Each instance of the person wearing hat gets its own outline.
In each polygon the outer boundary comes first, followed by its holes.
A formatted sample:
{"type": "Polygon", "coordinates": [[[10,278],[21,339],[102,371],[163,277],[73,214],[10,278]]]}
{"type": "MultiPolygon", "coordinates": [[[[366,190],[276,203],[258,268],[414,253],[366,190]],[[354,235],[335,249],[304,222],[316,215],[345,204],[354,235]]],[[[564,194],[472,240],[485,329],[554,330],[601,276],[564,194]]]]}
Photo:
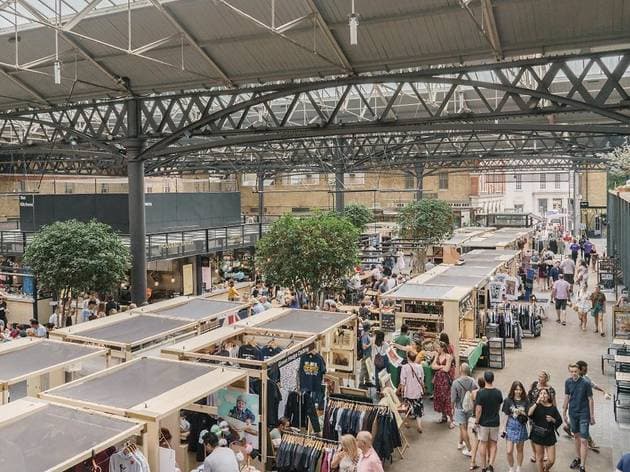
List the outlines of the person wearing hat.
{"type": "Polygon", "coordinates": [[[239,395],[236,401],[236,405],[229,411],[228,415],[233,418],[243,422],[251,424],[255,422],[255,416],[252,411],[247,408],[247,401],[245,395],[239,395]]]}
{"type": "Polygon", "coordinates": [[[365,321],[362,326],[362,333],[360,339],[361,349],[362,355],[359,382],[359,386],[367,386],[371,384],[371,381],[367,367],[367,360],[372,358],[372,340],[370,336],[370,328],[371,326],[369,322],[365,321]]]}

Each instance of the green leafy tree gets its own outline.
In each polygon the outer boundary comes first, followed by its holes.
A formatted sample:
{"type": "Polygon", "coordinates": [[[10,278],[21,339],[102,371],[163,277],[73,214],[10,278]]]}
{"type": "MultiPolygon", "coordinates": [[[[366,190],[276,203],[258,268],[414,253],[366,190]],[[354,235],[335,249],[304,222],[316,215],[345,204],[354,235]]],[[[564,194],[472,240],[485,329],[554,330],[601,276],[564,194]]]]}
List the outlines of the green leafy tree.
{"type": "Polygon", "coordinates": [[[350,221],[358,230],[362,232],[365,228],[367,224],[373,221],[373,216],[372,211],[365,206],[360,204],[348,204],[344,209],[342,215],[350,221]]]}
{"type": "Polygon", "coordinates": [[[318,213],[310,217],[296,218],[290,215],[285,215],[275,222],[263,238],[258,241],[256,251],[256,266],[269,282],[287,287],[304,289],[307,293],[312,305],[316,304],[324,292],[330,292],[340,289],[343,285],[343,281],[358,262],[358,244],[359,230],[347,219],[331,213],[318,213]]]}
{"type": "Polygon", "coordinates": [[[616,148],[612,151],[604,156],[608,160],[609,166],[609,188],[615,188],[626,183],[625,182],[630,179],[630,144],[627,143],[622,146],[616,148]]]}
{"type": "Polygon", "coordinates": [[[401,209],[398,216],[399,231],[401,238],[413,241],[415,247],[414,262],[412,266],[412,271],[423,272],[426,256],[426,249],[430,246],[438,243],[452,234],[454,221],[453,211],[447,202],[435,199],[424,199],[410,203],[401,209]]]}
{"type": "Polygon", "coordinates": [[[129,251],[120,238],[108,225],[93,220],[86,223],[74,219],[45,226],[34,236],[32,242],[27,246],[24,256],[25,263],[32,268],[41,286],[57,293],[63,301],[60,321],[65,318],[69,298],[78,297],[79,293],[93,290],[108,291],[125,279],[130,266],[130,258],[129,251]]]}

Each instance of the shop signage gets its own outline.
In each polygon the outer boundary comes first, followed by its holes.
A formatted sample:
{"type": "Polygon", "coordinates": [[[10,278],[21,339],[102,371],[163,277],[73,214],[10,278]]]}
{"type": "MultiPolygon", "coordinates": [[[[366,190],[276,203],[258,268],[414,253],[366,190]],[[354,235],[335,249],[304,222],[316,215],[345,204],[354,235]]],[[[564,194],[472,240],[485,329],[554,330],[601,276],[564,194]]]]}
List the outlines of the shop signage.
{"type": "Polygon", "coordinates": [[[395,313],[390,313],[380,312],[380,327],[382,331],[387,332],[394,332],[396,328],[395,325],[395,313]]]}
{"type": "Polygon", "coordinates": [[[589,208],[589,201],[580,201],[580,208],[589,208]]]}

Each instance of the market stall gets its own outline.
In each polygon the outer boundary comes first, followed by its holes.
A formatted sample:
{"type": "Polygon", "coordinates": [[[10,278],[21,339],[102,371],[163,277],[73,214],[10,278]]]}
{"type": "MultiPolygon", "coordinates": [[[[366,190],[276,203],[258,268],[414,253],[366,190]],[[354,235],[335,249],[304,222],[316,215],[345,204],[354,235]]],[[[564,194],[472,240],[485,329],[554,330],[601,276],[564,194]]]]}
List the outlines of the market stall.
{"type": "Polygon", "coordinates": [[[63,472],[87,460],[92,461],[109,448],[123,443],[141,434],[144,426],[141,422],[94,412],[90,412],[70,406],[63,406],[32,398],[25,398],[0,407],[0,442],[3,451],[0,457],[0,471],[63,472]]]}
{"type": "Polygon", "coordinates": [[[482,234],[469,239],[462,244],[463,250],[465,252],[475,249],[519,250],[530,246],[533,229],[523,228],[502,228],[491,232],[482,234]]]}
{"type": "Polygon", "coordinates": [[[102,368],[106,365],[107,350],[38,338],[20,338],[9,342],[0,344],[0,389],[1,393],[0,404],[11,402],[25,396],[36,396],[40,391],[61,385],[65,383],[68,370],[77,371],[82,362],[102,356],[102,368]]]}
{"type": "Polygon", "coordinates": [[[161,428],[166,428],[175,437],[179,435],[179,410],[191,408],[216,412],[216,408],[195,403],[229,386],[245,391],[248,387],[245,373],[223,367],[217,368],[194,363],[146,357],[118,365],[40,394],[40,398],[64,404],[145,422],[145,430],[140,447],[152,472],[172,472],[171,464],[178,463],[181,470],[190,470],[191,466],[185,449],[176,443],[169,448],[161,447],[164,436],[161,428]]]}
{"type": "Polygon", "coordinates": [[[202,333],[209,330],[215,329],[222,325],[227,318],[235,319],[239,311],[248,309],[249,305],[248,303],[219,300],[206,297],[179,297],[170,300],[146,306],[141,308],[137,311],[158,316],[163,316],[168,318],[179,319],[197,323],[198,325],[198,332],[202,333]]]}
{"type": "MultiPolygon", "coordinates": [[[[278,418],[285,413],[278,411],[279,404],[284,401],[291,404],[291,396],[300,405],[314,410],[323,408],[323,396],[322,381],[325,373],[328,380],[333,380],[338,389],[344,379],[354,379],[354,365],[356,357],[356,322],[353,314],[277,308],[267,311],[231,326],[226,326],[162,349],[162,356],[173,359],[190,360],[218,364],[228,363],[249,375],[251,389],[260,395],[261,426],[265,432],[266,426],[275,426],[278,418]]],[[[319,426],[309,419],[305,422],[296,414],[294,426],[318,430],[319,426]]],[[[270,452],[267,441],[261,441],[261,456],[265,462],[270,452]]]]}
{"type": "Polygon", "coordinates": [[[199,329],[199,323],[191,320],[136,312],[125,312],[118,314],[82,323],[73,326],[55,330],[50,332],[50,337],[56,339],[75,343],[98,346],[107,348],[112,358],[123,361],[129,360],[142,352],[181,337],[191,336],[197,333],[199,329]]]}

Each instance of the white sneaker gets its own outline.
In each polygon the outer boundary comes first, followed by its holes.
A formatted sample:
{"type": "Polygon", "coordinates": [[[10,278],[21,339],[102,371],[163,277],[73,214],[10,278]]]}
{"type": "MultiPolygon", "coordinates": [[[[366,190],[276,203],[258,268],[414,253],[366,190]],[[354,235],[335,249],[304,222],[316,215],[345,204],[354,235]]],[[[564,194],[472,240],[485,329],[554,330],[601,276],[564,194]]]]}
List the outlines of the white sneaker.
{"type": "Polygon", "coordinates": [[[464,447],[465,449],[465,443],[463,442],[459,442],[457,448],[459,450],[463,449],[464,447]]]}
{"type": "Polygon", "coordinates": [[[472,452],[470,451],[465,447],[462,449],[462,453],[464,456],[471,457],[472,457],[472,452]]]}
{"type": "Polygon", "coordinates": [[[508,470],[508,472],[514,472],[513,466],[512,468],[511,466],[508,470]]]}
{"type": "Polygon", "coordinates": [[[516,468],[516,472],[521,472],[521,470],[520,466],[517,466],[516,468]]]}

